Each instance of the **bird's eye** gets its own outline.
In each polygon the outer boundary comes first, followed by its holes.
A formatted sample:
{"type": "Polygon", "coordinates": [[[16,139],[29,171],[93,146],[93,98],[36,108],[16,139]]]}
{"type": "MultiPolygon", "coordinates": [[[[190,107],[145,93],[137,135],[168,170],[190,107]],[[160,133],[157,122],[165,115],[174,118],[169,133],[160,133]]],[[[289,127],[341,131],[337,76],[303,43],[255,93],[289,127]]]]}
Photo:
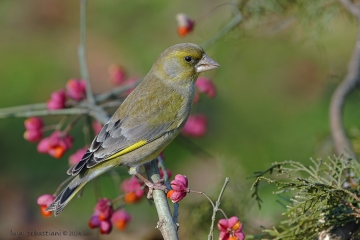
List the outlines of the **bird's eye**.
{"type": "Polygon", "coordinates": [[[184,58],[186,62],[190,62],[192,59],[192,57],[191,56],[187,56],[184,58]]]}

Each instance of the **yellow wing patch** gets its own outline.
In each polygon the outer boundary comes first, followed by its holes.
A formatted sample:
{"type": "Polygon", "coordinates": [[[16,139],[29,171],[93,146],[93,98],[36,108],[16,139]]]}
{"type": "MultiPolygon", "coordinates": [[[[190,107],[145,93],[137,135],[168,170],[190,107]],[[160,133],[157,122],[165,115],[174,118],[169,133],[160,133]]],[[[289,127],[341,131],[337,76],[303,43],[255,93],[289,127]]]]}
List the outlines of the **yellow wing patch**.
{"type": "Polygon", "coordinates": [[[141,140],[136,143],[124,149],[119,152],[116,153],[105,159],[105,160],[109,160],[120,156],[132,151],[139,148],[147,143],[147,141],[145,140],[141,140]]]}

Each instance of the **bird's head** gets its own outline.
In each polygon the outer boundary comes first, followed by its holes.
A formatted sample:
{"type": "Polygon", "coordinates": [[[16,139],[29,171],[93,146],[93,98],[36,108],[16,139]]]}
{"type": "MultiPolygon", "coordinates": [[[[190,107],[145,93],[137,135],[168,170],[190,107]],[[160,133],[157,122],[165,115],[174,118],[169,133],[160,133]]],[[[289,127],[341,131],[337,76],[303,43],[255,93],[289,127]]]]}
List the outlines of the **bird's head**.
{"type": "Polygon", "coordinates": [[[220,65],[209,57],[200,46],[190,43],[183,43],[172,46],[164,51],[157,59],[153,66],[153,70],[160,74],[165,78],[169,80],[178,81],[189,81],[194,82],[196,79],[199,73],[219,67],[220,65]]]}

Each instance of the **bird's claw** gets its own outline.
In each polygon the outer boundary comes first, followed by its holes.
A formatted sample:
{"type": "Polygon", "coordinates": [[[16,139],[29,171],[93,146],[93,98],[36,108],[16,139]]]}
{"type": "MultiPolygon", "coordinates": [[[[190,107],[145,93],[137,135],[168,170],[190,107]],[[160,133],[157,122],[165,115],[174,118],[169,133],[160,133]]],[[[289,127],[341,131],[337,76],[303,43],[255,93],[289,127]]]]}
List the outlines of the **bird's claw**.
{"type": "Polygon", "coordinates": [[[168,190],[166,186],[165,184],[164,186],[164,179],[160,179],[160,180],[154,183],[149,182],[145,183],[148,187],[149,189],[149,193],[148,191],[147,197],[148,199],[152,199],[153,197],[153,191],[156,190],[160,190],[165,192],[166,194],[168,191],[168,190]]]}

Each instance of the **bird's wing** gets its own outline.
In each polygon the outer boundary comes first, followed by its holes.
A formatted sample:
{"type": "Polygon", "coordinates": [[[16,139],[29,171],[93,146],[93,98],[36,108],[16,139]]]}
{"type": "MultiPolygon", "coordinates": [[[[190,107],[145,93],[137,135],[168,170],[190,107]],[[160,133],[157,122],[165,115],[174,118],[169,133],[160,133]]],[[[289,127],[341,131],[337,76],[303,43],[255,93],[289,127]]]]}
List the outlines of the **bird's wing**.
{"type": "MultiPolygon", "coordinates": [[[[166,92],[164,97],[160,99],[155,95],[148,91],[147,93],[136,96],[137,93],[129,95],[128,97],[113,116],[103,127],[90,146],[80,162],[70,168],[67,173],[70,175],[76,175],[85,167],[90,168],[104,161],[120,156],[136,149],[162,136],[168,132],[177,128],[185,120],[187,116],[179,116],[178,106],[183,106],[183,96],[174,91],[166,92]]],[[[138,93],[142,89],[136,89],[138,93]]],[[[170,91],[168,89],[164,91],[170,91]]]]}

